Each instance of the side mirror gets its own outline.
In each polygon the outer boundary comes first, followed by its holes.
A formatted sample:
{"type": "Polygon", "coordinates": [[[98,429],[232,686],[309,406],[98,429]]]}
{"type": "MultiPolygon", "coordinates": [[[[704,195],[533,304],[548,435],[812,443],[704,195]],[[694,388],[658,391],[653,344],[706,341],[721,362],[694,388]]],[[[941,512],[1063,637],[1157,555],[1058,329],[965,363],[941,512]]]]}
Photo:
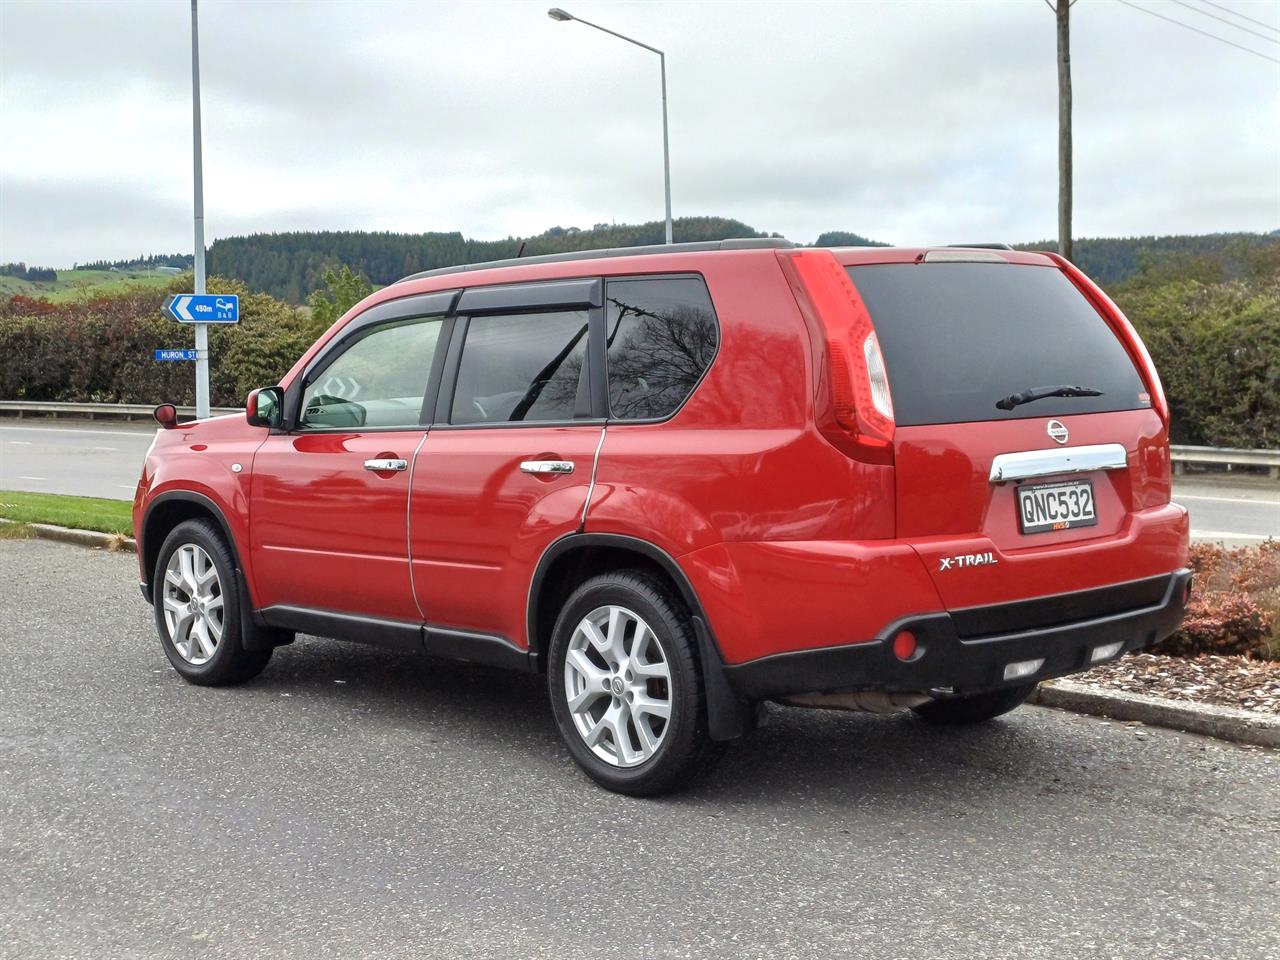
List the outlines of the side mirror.
{"type": "Polygon", "coordinates": [[[157,423],[164,429],[174,429],[177,425],[177,408],[172,404],[167,403],[156,406],[153,412],[153,416],[157,423]]]}
{"type": "Polygon", "coordinates": [[[276,386],[255,389],[249,393],[246,403],[246,420],[251,425],[273,429],[280,426],[282,418],[284,397],[282,388],[276,386]]]}

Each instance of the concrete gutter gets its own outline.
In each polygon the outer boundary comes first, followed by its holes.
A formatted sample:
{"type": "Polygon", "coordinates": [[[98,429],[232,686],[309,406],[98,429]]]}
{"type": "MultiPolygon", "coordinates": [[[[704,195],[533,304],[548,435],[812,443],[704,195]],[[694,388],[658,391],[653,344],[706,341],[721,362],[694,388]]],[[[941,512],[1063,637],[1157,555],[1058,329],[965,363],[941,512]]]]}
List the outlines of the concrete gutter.
{"type": "Polygon", "coordinates": [[[22,526],[28,529],[38,538],[54,540],[66,543],[113,551],[122,551],[137,552],[137,545],[134,539],[115,534],[110,534],[39,523],[29,523],[0,518],[0,524],[22,526]]]}
{"type": "Polygon", "coordinates": [[[1056,680],[1041,685],[1028,701],[1045,706],[1124,721],[1139,721],[1145,724],[1209,736],[1233,742],[1280,749],[1280,717],[1223,706],[1181,701],[1148,695],[1100,688],[1071,680],[1056,680]]]}

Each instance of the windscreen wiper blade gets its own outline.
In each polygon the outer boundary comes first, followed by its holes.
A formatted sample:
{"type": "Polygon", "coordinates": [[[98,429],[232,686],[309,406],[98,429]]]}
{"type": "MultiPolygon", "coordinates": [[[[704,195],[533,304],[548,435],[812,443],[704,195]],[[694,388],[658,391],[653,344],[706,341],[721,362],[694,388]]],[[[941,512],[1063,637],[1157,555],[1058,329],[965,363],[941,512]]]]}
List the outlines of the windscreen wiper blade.
{"type": "Polygon", "coordinates": [[[1103,391],[1087,387],[1072,385],[1057,385],[1032,388],[1012,394],[996,402],[995,406],[1002,410],[1011,410],[1020,405],[1049,397],[1094,397],[1103,395],[1103,391]]]}

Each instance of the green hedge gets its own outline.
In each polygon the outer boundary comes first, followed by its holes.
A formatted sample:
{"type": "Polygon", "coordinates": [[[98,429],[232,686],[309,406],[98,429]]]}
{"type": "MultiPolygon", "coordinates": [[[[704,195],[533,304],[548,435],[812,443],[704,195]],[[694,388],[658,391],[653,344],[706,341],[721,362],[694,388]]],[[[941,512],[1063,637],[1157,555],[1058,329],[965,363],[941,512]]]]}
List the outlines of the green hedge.
{"type": "Polygon", "coordinates": [[[1225,278],[1221,262],[1200,260],[1177,264],[1168,263],[1118,287],[1112,295],[1138,329],[1156,363],[1171,404],[1174,442],[1230,447],[1280,448],[1280,244],[1252,255],[1238,275],[1225,278]]]}
{"type": "MultiPolygon", "coordinates": [[[[134,287],[116,295],[56,304],[19,295],[0,303],[0,398],[42,401],[194,404],[194,380],[191,363],[154,361],[154,349],[194,346],[193,328],[170,320],[162,309],[166,293],[134,287]]],[[[232,327],[213,327],[209,330],[211,405],[239,406],[250,389],[277,382],[320,333],[306,314],[266,294],[250,294],[238,282],[210,278],[208,292],[241,295],[241,323],[232,327]]],[[[190,288],[190,279],[176,278],[168,292],[178,293],[190,288]]]]}

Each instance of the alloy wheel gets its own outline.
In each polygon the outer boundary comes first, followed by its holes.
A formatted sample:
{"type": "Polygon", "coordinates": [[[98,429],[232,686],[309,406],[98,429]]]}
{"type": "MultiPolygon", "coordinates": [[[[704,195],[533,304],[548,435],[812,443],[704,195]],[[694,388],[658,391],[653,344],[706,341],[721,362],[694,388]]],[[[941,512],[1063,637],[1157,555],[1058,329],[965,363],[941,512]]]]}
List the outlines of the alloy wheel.
{"type": "Polygon", "coordinates": [[[193,543],[184,543],[173,552],[166,565],[162,597],[164,620],[173,647],[185,661],[197,666],[207,663],[214,655],[224,632],[224,596],[221,582],[212,559],[202,547],[193,543]]]}
{"type": "Polygon", "coordinates": [[[670,669],[665,650],[656,635],[639,615],[623,606],[611,605],[595,608],[579,622],[568,644],[564,675],[565,696],[576,730],[596,756],[615,767],[634,767],[650,759],[661,746],[670,722],[672,706],[670,669]]]}

